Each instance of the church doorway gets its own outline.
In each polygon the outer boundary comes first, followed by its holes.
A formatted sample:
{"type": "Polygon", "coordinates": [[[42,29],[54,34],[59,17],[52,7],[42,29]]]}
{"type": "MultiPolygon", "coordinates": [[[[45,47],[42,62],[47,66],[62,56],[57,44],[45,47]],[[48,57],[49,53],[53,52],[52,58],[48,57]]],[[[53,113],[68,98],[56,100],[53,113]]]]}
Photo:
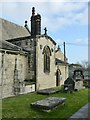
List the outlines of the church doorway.
{"type": "Polygon", "coordinates": [[[62,75],[60,70],[59,68],[56,72],[56,86],[60,86],[60,81],[62,78],[61,77],[62,75]]]}

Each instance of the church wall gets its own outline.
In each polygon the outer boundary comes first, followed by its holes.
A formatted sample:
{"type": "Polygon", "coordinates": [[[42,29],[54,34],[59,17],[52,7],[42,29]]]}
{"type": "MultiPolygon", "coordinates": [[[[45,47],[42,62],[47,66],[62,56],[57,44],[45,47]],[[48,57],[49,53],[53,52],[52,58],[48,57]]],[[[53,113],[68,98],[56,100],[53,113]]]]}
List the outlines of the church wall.
{"type": "Polygon", "coordinates": [[[42,89],[44,89],[54,87],[56,86],[55,75],[55,46],[48,38],[42,37],[43,38],[39,38],[37,41],[37,45],[36,52],[37,56],[36,57],[36,66],[37,64],[36,69],[36,75],[37,81],[36,79],[37,83],[36,84],[37,90],[42,89]],[[53,49],[53,52],[51,52],[52,55],[50,57],[50,73],[44,73],[44,59],[43,50],[46,45],[47,45],[51,48],[49,49],[53,49]]]}
{"type": "Polygon", "coordinates": [[[2,69],[1,71],[2,65],[2,54],[0,52],[0,99],[2,95],[2,88],[1,84],[2,86],[2,80],[1,82],[2,76],[2,69]]]}
{"type": "Polygon", "coordinates": [[[36,71],[35,64],[35,46],[34,48],[35,44],[35,40],[33,38],[29,39],[31,38],[27,38],[23,40],[12,41],[12,43],[18,46],[27,51],[28,51],[28,68],[27,66],[28,70],[28,73],[27,80],[35,80],[35,69],[36,71]]]}
{"type": "Polygon", "coordinates": [[[64,55],[61,51],[57,51],[55,54],[55,57],[63,61],[64,61],[64,55]]]}
{"type": "Polygon", "coordinates": [[[3,58],[1,59],[0,60],[0,89],[2,86],[2,98],[12,96],[14,95],[14,87],[15,71],[15,64],[17,64],[16,66],[17,72],[18,70],[17,76],[17,80],[19,80],[21,84],[27,77],[27,57],[26,57],[23,55],[18,54],[4,53],[0,53],[0,58],[3,58]],[[17,59],[17,62],[14,61],[17,59]]]}

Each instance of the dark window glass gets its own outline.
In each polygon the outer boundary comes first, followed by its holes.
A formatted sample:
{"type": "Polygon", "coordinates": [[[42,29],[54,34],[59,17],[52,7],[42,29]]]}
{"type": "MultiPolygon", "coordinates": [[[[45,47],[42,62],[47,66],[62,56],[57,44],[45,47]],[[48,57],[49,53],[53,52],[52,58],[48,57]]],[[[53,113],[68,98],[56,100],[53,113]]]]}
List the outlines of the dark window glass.
{"type": "Polygon", "coordinates": [[[51,52],[49,47],[47,46],[45,46],[43,51],[44,57],[44,72],[50,72],[50,58],[51,52]]]}
{"type": "Polygon", "coordinates": [[[26,45],[28,45],[28,41],[26,41],[26,45]]]}

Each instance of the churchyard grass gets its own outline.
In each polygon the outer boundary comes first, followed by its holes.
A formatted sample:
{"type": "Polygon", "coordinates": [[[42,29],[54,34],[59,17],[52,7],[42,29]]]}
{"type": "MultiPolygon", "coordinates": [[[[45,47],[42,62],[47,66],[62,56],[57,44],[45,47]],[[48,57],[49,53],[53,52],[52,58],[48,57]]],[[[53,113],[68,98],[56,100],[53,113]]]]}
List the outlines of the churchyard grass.
{"type": "Polygon", "coordinates": [[[42,95],[35,93],[31,93],[23,95],[17,96],[11,98],[7,98],[2,100],[2,117],[5,118],[29,118],[27,119],[32,118],[66,118],[66,119],[68,118],[79,109],[87,103],[88,103],[88,91],[87,89],[84,89],[77,91],[73,93],[67,93],[59,92],[54,94],[46,95],[42,95]],[[66,103],[65,101],[65,105],[61,106],[58,106],[57,108],[50,112],[49,113],[45,112],[42,111],[31,107],[30,104],[31,103],[36,101],[39,100],[46,98],[48,97],[63,97],[67,98],[66,103]]]}

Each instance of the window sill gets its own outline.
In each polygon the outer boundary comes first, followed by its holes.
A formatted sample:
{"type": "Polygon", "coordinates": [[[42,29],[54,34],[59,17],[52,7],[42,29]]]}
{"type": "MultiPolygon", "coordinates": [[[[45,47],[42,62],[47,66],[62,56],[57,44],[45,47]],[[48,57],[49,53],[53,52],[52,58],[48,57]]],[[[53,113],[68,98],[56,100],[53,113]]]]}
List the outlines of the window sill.
{"type": "Polygon", "coordinates": [[[48,75],[50,74],[50,71],[45,71],[44,73],[48,75]]]}

